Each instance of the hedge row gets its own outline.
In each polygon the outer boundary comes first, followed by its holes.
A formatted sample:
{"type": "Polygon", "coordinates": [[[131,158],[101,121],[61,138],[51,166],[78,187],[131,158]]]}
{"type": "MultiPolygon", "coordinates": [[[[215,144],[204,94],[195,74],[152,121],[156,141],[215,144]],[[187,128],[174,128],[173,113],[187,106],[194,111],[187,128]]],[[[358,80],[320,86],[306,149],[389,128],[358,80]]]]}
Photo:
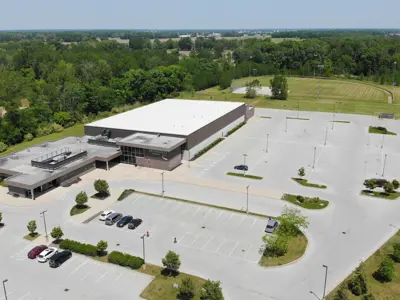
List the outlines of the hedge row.
{"type": "Polygon", "coordinates": [[[214,147],[218,144],[223,140],[223,138],[219,138],[213,142],[209,145],[198,152],[194,155],[193,159],[196,159],[201,156],[214,147]]]}
{"type": "Polygon", "coordinates": [[[227,136],[229,136],[235,132],[247,123],[245,122],[241,122],[241,123],[229,131],[228,130],[227,136]]]}
{"type": "Polygon", "coordinates": [[[59,245],[61,249],[66,249],[71,251],[77,253],[93,257],[97,255],[97,247],[93,245],[89,244],[85,244],[75,241],[66,239],[62,241],[61,241],[59,245]]]}
{"type": "Polygon", "coordinates": [[[138,257],[123,253],[116,251],[112,251],[108,256],[108,262],[122,266],[127,267],[134,269],[139,269],[144,263],[143,259],[138,257]]]}

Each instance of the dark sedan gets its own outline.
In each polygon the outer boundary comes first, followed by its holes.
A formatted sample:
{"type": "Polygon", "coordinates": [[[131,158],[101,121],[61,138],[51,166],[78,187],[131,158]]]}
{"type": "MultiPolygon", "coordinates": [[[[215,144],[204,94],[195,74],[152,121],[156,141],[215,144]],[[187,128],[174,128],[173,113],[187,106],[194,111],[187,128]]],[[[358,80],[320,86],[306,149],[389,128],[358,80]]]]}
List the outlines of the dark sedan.
{"type": "Polygon", "coordinates": [[[248,166],[246,165],[237,165],[233,168],[236,170],[248,171],[248,166]]]}
{"type": "Polygon", "coordinates": [[[133,220],[133,217],[131,216],[124,216],[122,219],[117,222],[117,227],[123,227],[129,223],[133,220]]]}
{"type": "Polygon", "coordinates": [[[130,229],[134,229],[138,227],[142,222],[142,220],[140,219],[134,219],[129,223],[128,228],[130,229]]]}
{"type": "Polygon", "coordinates": [[[33,248],[33,249],[28,252],[28,258],[33,259],[34,259],[43,251],[48,248],[46,245],[39,245],[41,246],[37,246],[33,248]]]}

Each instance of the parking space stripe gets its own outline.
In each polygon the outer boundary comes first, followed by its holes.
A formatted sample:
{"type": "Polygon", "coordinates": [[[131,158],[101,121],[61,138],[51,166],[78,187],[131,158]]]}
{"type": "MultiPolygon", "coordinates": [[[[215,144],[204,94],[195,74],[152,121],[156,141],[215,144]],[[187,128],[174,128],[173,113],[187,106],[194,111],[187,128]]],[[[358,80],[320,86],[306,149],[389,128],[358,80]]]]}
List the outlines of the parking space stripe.
{"type": "Polygon", "coordinates": [[[197,213],[201,208],[202,207],[198,207],[198,208],[192,216],[195,216],[197,213]]]}
{"type": "Polygon", "coordinates": [[[28,293],[27,293],[23,296],[20,298],[17,299],[20,300],[21,300],[27,297],[30,293],[29,291],[28,293]]]}
{"type": "Polygon", "coordinates": [[[207,242],[201,249],[205,249],[206,247],[212,239],[212,237],[210,237],[210,238],[207,242]]]}
{"type": "Polygon", "coordinates": [[[204,218],[208,218],[207,217],[212,210],[211,207],[204,216],[204,218]]]}
{"type": "Polygon", "coordinates": [[[91,273],[89,272],[81,278],[80,281],[82,281],[91,273]]]}
{"type": "Polygon", "coordinates": [[[125,273],[123,272],[111,283],[113,284],[125,273]]]}
{"type": "Polygon", "coordinates": [[[252,247],[252,245],[250,245],[248,249],[247,249],[245,254],[243,258],[244,260],[252,247]]]}
{"type": "Polygon", "coordinates": [[[67,276],[69,276],[73,275],[75,273],[83,266],[88,262],[88,259],[87,259],[82,263],[73,271],[67,276]]]}
{"type": "Polygon", "coordinates": [[[240,227],[241,223],[244,221],[245,217],[243,216],[241,221],[239,222],[237,227],[240,227]]]}
{"type": "Polygon", "coordinates": [[[250,228],[252,228],[255,224],[257,221],[257,220],[256,218],[250,228]]]}
{"type": "Polygon", "coordinates": [[[221,210],[216,219],[217,221],[223,212],[222,210],[221,210]]]}
{"type": "Polygon", "coordinates": [[[199,235],[196,236],[196,237],[190,245],[191,246],[194,244],[199,237],[199,235]]]}
{"type": "Polygon", "coordinates": [[[178,242],[179,243],[187,234],[188,233],[184,234],[181,238],[177,240],[178,242]]]}
{"type": "Polygon", "coordinates": [[[232,218],[234,214],[232,212],[231,214],[228,220],[227,220],[225,224],[228,224],[232,218]]]}
{"type": "Polygon", "coordinates": [[[68,263],[64,263],[61,267],[62,268],[60,269],[65,268],[65,266],[69,265],[71,262],[75,260],[75,257],[71,257],[73,258],[68,261],[66,262],[68,263]]]}
{"type": "Polygon", "coordinates": [[[97,283],[101,281],[108,273],[108,272],[104,273],[96,282],[97,283]]]}
{"type": "Polygon", "coordinates": [[[222,245],[224,244],[225,240],[226,239],[223,239],[222,243],[219,245],[215,252],[218,253],[219,250],[222,245]]]}
{"type": "Polygon", "coordinates": [[[235,245],[229,254],[230,257],[231,255],[238,245],[239,243],[239,241],[237,241],[235,245]]]}

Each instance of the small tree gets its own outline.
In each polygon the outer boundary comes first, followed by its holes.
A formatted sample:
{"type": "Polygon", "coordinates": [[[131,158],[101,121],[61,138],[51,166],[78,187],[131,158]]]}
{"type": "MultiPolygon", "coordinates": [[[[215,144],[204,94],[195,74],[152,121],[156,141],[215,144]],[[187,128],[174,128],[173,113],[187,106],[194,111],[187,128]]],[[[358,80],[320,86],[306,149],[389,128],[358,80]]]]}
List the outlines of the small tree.
{"type": "Polygon", "coordinates": [[[300,178],[301,179],[306,175],[305,172],[305,171],[304,167],[301,167],[298,171],[298,175],[300,178]]]}
{"type": "Polygon", "coordinates": [[[367,294],[369,295],[364,295],[362,299],[363,300],[376,300],[375,296],[372,294],[367,294]]]}
{"type": "Polygon", "coordinates": [[[109,186],[106,180],[103,180],[99,179],[94,182],[94,187],[97,192],[102,195],[108,195],[109,193],[109,186]]]}
{"type": "Polygon", "coordinates": [[[271,94],[272,94],[271,98],[274,99],[283,100],[287,100],[288,96],[288,85],[286,77],[285,77],[281,75],[277,75],[272,79],[270,80],[271,88],[271,94]]]}
{"type": "Polygon", "coordinates": [[[191,299],[194,297],[195,293],[195,287],[193,282],[191,278],[189,277],[185,277],[184,279],[183,277],[181,284],[179,288],[179,295],[181,299],[191,299]]]}
{"type": "Polygon", "coordinates": [[[374,180],[365,180],[364,182],[364,186],[369,190],[374,190],[376,188],[376,184],[374,180]]]}
{"type": "Polygon", "coordinates": [[[77,206],[81,207],[86,206],[86,204],[88,201],[88,197],[86,193],[86,192],[81,191],[83,192],[78,193],[76,196],[75,203],[76,201],[77,206]]]}
{"type": "Polygon", "coordinates": [[[203,300],[224,300],[223,294],[220,286],[220,282],[219,281],[215,281],[207,280],[203,286],[201,293],[200,299],[203,300]]]}
{"type": "Polygon", "coordinates": [[[246,83],[246,93],[245,97],[250,99],[255,98],[257,94],[257,90],[260,86],[260,81],[257,79],[251,81],[246,83]]]}
{"type": "Polygon", "coordinates": [[[400,184],[398,180],[394,179],[392,182],[392,183],[394,190],[397,190],[399,188],[400,184]]]}
{"type": "Polygon", "coordinates": [[[392,247],[394,248],[393,256],[392,256],[394,261],[398,263],[400,263],[400,244],[396,244],[392,247]]]}
{"type": "Polygon", "coordinates": [[[100,240],[97,245],[97,253],[99,254],[103,254],[106,250],[108,246],[108,243],[106,241],[102,240],[100,240]]]}
{"type": "Polygon", "coordinates": [[[348,300],[349,298],[348,292],[344,285],[341,285],[337,292],[336,293],[335,297],[334,295],[334,300],[348,300]]]}
{"type": "Polygon", "coordinates": [[[391,182],[387,182],[384,186],[384,191],[387,193],[393,193],[394,191],[394,187],[392,183],[391,182]]]}
{"type": "Polygon", "coordinates": [[[32,220],[28,222],[27,228],[30,233],[28,233],[32,236],[34,236],[35,233],[37,228],[36,221],[34,220],[32,220]]]}
{"type": "Polygon", "coordinates": [[[291,237],[297,236],[302,229],[307,229],[309,223],[306,216],[301,215],[301,210],[294,208],[289,208],[285,206],[282,215],[277,219],[280,221],[280,225],[278,228],[277,233],[284,236],[291,237]]]}
{"type": "Polygon", "coordinates": [[[53,238],[57,241],[61,239],[64,234],[60,226],[58,226],[53,228],[50,234],[52,238],[53,238]]]}
{"type": "Polygon", "coordinates": [[[393,280],[395,275],[395,266],[393,261],[388,257],[386,257],[382,262],[379,268],[376,273],[377,276],[380,281],[385,282],[389,282],[393,280]]]}
{"type": "Polygon", "coordinates": [[[181,264],[178,254],[172,251],[168,251],[168,252],[165,257],[165,258],[162,259],[162,263],[167,270],[175,272],[178,272],[179,269],[181,264]]]}
{"type": "Polygon", "coordinates": [[[262,238],[264,243],[265,243],[265,247],[263,253],[264,256],[273,257],[277,257],[282,256],[286,254],[288,250],[288,246],[289,238],[285,236],[282,236],[278,234],[274,235],[266,235],[262,238]]]}

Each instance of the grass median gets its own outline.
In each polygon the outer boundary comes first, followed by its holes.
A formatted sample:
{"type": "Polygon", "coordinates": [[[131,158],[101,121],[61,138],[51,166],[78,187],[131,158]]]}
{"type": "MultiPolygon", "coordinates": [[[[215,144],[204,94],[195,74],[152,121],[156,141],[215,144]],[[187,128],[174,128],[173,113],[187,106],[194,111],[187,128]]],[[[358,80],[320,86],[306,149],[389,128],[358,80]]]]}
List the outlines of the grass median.
{"type": "Polygon", "coordinates": [[[78,215],[79,214],[83,213],[89,209],[90,209],[90,206],[85,206],[87,205],[83,206],[76,205],[72,207],[70,211],[70,216],[78,215]]]}
{"type": "Polygon", "coordinates": [[[38,233],[32,233],[34,234],[29,233],[28,235],[24,236],[24,239],[31,241],[32,241],[39,237],[41,235],[38,233]]]}
{"type": "Polygon", "coordinates": [[[309,183],[308,180],[299,178],[292,178],[292,180],[296,181],[298,183],[303,186],[315,188],[326,189],[327,187],[328,186],[315,184],[313,183],[309,183]]]}
{"type": "Polygon", "coordinates": [[[381,198],[389,200],[396,200],[399,196],[400,198],[400,192],[397,192],[389,193],[377,191],[363,190],[361,193],[361,195],[369,196],[372,197],[381,198]]]}
{"type": "Polygon", "coordinates": [[[294,117],[286,117],[286,119],[295,120],[311,120],[308,118],[294,117]]]}
{"type": "Polygon", "coordinates": [[[373,126],[369,126],[369,133],[376,134],[393,135],[397,135],[397,133],[389,131],[384,127],[379,126],[375,127],[373,126]]]}
{"type": "Polygon", "coordinates": [[[239,173],[232,172],[228,172],[227,174],[226,172],[226,175],[240,177],[245,178],[258,180],[262,180],[263,178],[264,177],[254,175],[239,173]]]}
{"type": "Polygon", "coordinates": [[[321,209],[325,208],[329,205],[329,201],[325,200],[322,200],[317,197],[312,198],[310,197],[304,197],[299,195],[285,194],[282,196],[282,200],[284,200],[301,207],[307,209],[321,209]]]}

